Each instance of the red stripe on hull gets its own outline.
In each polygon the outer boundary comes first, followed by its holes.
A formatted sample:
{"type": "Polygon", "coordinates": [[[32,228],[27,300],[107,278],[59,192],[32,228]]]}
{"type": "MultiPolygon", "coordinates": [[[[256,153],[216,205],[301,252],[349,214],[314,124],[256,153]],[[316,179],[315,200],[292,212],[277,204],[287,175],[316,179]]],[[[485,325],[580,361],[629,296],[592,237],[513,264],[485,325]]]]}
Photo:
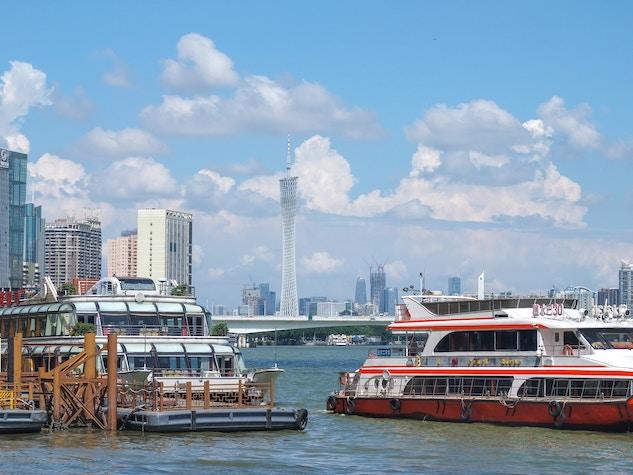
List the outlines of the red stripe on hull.
{"type": "Polygon", "coordinates": [[[565,404],[560,415],[553,418],[548,409],[548,402],[531,402],[521,401],[512,408],[504,406],[497,400],[451,400],[429,399],[396,399],[399,403],[399,409],[392,408],[392,399],[374,398],[350,398],[336,397],[336,402],[333,412],[338,413],[374,417],[407,418],[452,422],[479,422],[519,426],[532,426],[569,429],[595,430],[614,432],[626,432],[633,428],[629,405],[624,401],[587,403],[569,402],[565,404]]]}

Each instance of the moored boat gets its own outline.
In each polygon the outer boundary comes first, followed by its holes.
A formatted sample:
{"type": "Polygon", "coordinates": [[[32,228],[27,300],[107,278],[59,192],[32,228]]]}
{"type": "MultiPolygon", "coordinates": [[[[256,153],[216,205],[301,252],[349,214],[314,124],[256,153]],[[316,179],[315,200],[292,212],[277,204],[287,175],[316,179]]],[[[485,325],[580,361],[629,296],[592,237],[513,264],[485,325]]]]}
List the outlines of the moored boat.
{"type": "Polygon", "coordinates": [[[576,300],[532,299],[480,299],[419,295],[404,297],[405,306],[398,320],[388,327],[392,332],[404,338],[405,344],[372,352],[361,368],[352,373],[341,373],[339,389],[328,398],[327,409],[333,412],[378,417],[412,418],[456,422],[484,422],[502,424],[610,431],[630,431],[633,426],[633,321],[624,307],[606,307],[593,314],[578,308],[576,300]]]}

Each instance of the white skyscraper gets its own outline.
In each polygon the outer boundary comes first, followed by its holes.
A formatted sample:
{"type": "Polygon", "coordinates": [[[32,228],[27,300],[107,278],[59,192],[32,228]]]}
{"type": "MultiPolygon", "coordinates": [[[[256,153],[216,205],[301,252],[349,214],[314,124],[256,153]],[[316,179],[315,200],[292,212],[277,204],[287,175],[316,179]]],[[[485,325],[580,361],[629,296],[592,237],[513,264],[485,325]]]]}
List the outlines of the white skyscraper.
{"type": "Polygon", "coordinates": [[[163,279],[174,280],[181,285],[192,286],[192,215],[188,213],[163,209],[138,209],[137,265],[137,276],[153,278],[157,280],[163,279]]]}
{"type": "Polygon", "coordinates": [[[282,316],[292,317],[299,316],[297,287],[296,282],[296,244],[295,239],[297,204],[297,185],[298,177],[293,177],[289,176],[291,166],[290,143],[288,143],[288,153],[286,171],[286,176],[280,180],[280,197],[282,216],[282,241],[283,247],[282,270],[282,284],[281,289],[280,312],[282,316]]]}

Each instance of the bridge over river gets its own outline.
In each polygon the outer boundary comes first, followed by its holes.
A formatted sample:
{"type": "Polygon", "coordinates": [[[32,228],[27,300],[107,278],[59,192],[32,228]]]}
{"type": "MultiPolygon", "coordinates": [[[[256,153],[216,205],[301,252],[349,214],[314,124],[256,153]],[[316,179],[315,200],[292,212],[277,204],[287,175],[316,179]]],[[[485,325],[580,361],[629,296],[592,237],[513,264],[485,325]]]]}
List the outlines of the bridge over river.
{"type": "Polygon", "coordinates": [[[229,332],[242,335],[288,330],[303,329],[310,329],[330,327],[359,326],[367,326],[367,325],[384,327],[393,322],[395,317],[391,316],[352,317],[348,316],[325,317],[315,316],[310,318],[306,316],[289,317],[273,316],[248,316],[218,315],[212,317],[212,324],[223,322],[227,324],[229,332]]]}

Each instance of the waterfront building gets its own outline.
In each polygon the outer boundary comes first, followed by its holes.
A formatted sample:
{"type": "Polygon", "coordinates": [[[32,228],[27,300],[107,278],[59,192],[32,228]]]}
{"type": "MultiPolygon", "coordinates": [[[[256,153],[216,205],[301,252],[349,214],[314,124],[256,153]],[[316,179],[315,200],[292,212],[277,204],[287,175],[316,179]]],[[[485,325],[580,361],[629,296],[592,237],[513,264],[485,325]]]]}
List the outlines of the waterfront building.
{"type": "Polygon", "coordinates": [[[597,295],[597,305],[605,305],[606,302],[609,305],[618,305],[620,300],[619,293],[619,288],[603,288],[598,290],[597,295]]]}
{"type": "Polygon", "coordinates": [[[24,209],[24,249],[23,262],[22,287],[29,288],[37,287],[40,283],[45,273],[44,257],[45,239],[45,221],[42,217],[42,208],[31,203],[26,203],[24,209]]]}
{"type": "Polygon", "coordinates": [[[218,304],[214,304],[212,307],[212,315],[222,316],[225,315],[226,309],[224,305],[218,304]]]}
{"type": "Polygon", "coordinates": [[[240,316],[249,316],[253,314],[251,313],[250,312],[250,306],[246,304],[241,304],[243,305],[239,305],[237,309],[237,315],[240,316]]]}
{"type": "Polygon", "coordinates": [[[280,179],[280,198],[282,221],[282,278],[280,308],[280,314],[286,317],[299,316],[298,298],[296,276],[296,240],[295,242],[296,228],[297,198],[297,187],[298,177],[290,175],[291,163],[290,144],[288,141],[288,149],[285,178],[280,179]]]}
{"type": "Polygon", "coordinates": [[[17,289],[22,287],[24,248],[24,217],[26,197],[27,159],[26,154],[0,149],[0,288],[13,288],[17,289]]]}
{"type": "Polygon", "coordinates": [[[379,312],[381,312],[383,308],[383,301],[384,291],[386,287],[386,276],[383,265],[378,265],[376,269],[370,266],[370,291],[371,303],[376,306],[379,312]]]}
{"type": "Polygon", "coordinates": [[[385,288],[383,292],[383,307],[381,308],[381,312],[390,315],[395,315],[395,311],[396,305],[398,301],[398,289],[394,287],[385,288]]]}
{"type": "Polygon", "coordinates": [[[312,316],[316,314],[316,303],[320,302],[324,302],[328,301],[328,298],[324,296],[316,296],[312,297],[303,298],[299,299],[300,308],[300,315],[312,316]],[[312,303],[315,305],[311,307],[312,303]]]}
{"type": "Polygon", "coordinates": [[[448,295],[453,296],[458,296],[462,294],[461,283],[461,278],[456,276],[452,277],[448,277],[448,295]]]}
{"type": "Polygon", "coordinates": [[[311,316],[316,315],[322,317],[334,317],[338,316],[343,313],[348,309],[348,304],[345,302],[328,301],[330,302],[312,302],[316,306],[315,313],[311,316]]]}
{"type": "Polygon", "coordinates": [[[270,283],[260,283],[259,286],[260,296],[263,301],[262,315],[274,315],[276,307],[276,292],[270,290],[270,283]]]}
{"type": "Polygon", "coordinates": [[[192,286],[192,214],[174,210],[150,208],[152,209],[138,209],[137,264],[137,275],[158,280],[174,280],[180,285],[192,286]]]}
{"type": "Polygon", "coordinates": [[[137,246],[138,236],[136,230],[132,231],[122,231],[120,237],[108,240],[106,244],[106,254],[108,270],[108,276],[131,277],[137,276],[137,246]]]}
{"type": "Polygon", "coordinates": [[[633,308],[633,264],[624,261],[621,263],[621,267],[619,271],[619,303],[626,304],[629,308],[633,308]]]}
{"type": "Polygon", "coordinates": [[[367,303],[366,282],[364,278],[359,276],[356,281],[355,292],[355,299],[354,301],[356,304],[363,305],[367,303]]]}
{"type": "Polygon", "coordinates": [[[96,218],[87,218],[79,221],[72,217],[68,217],[45,224],[45,261],[46,273],[58,288],[67,283],[71,283],[73,279],[97,279],[101,278],[102,241],[100,221],[96,218]]]}

